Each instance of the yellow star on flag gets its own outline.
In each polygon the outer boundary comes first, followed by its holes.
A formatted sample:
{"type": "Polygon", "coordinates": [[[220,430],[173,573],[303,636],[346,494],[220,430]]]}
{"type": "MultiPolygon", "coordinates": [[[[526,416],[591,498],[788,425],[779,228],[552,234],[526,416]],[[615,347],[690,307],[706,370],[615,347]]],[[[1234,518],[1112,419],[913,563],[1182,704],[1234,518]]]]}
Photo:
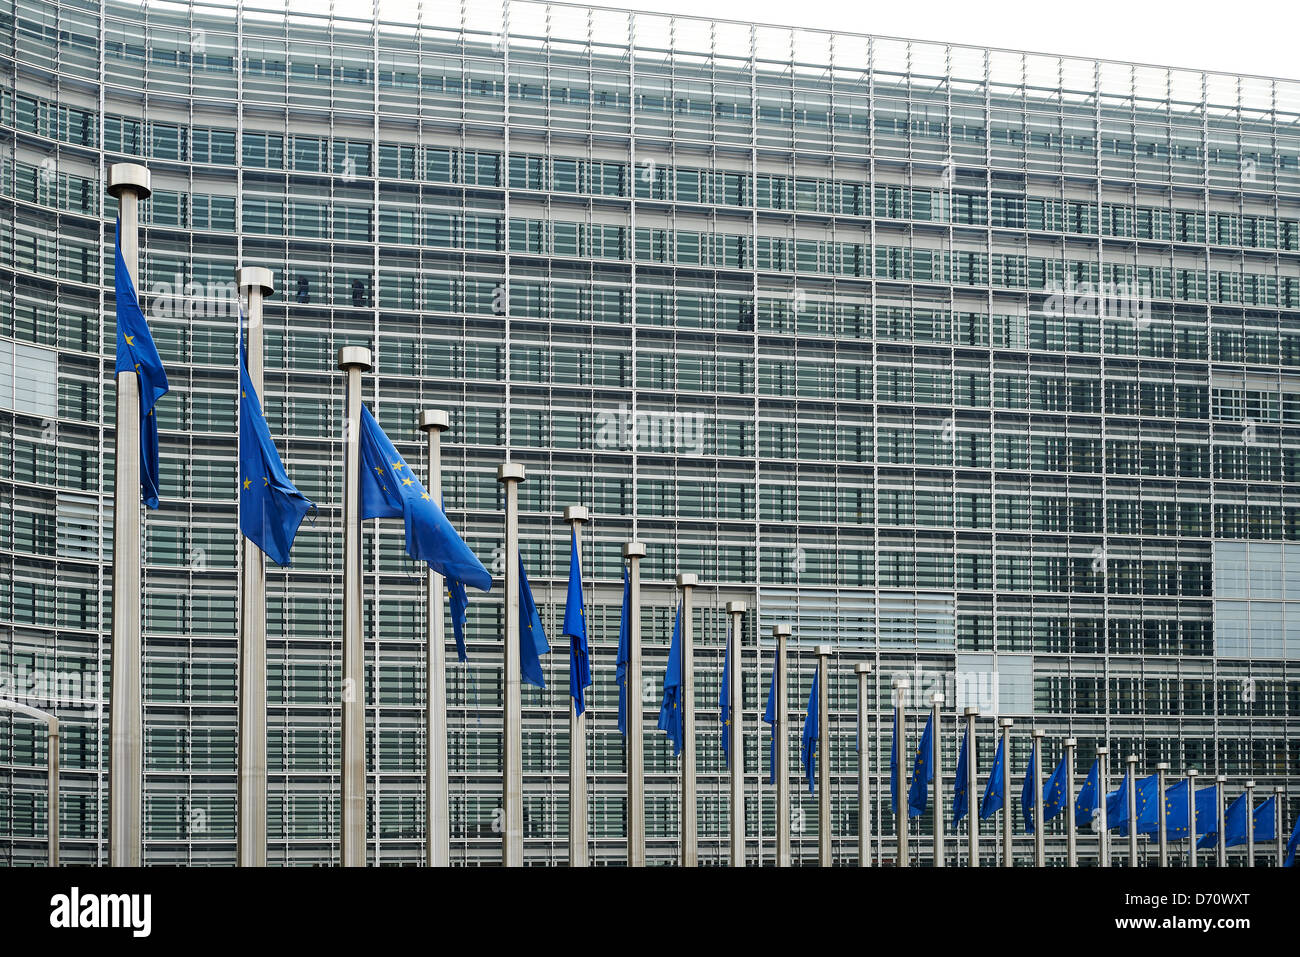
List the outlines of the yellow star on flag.
{"type": "Polygon", "coordinates": [[[134,336],[130,335],[125,335],[124,337],[126,342],[129,346],[134,346],[134,336]]]}
{"type": "Polygon", "coordinates": [[[251,480],[246,478],[243,482],[243,486],[247,491],[251,486],[251,480]]]}

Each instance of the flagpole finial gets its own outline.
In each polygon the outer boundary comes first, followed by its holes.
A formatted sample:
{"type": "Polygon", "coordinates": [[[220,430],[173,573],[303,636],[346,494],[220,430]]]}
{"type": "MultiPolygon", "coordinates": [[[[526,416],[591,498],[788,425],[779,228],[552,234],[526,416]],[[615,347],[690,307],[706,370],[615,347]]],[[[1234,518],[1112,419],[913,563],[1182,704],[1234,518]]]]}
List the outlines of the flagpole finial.
{"type": "Polygon", "coordinates": [[[938,706],[942,705],[945,700],[944,693],[935,691],[931,696],[931,701],[933,705],[938,706]]]}
{"type": "Polygon", "coordinates": [[[867,674],[871,674],[873,670],[872,664],[864,662],[860,662],[855,664],[855,673],[860,675],[867,674]]]}
{"type": "Polygon", "coordinates": [[[1110,748],[1104,745],[1098,747],[1095,752],[1098,756],[1105,756],[1110,754],[1110,748]]]}
{"type": "Polygon", "coordinates": [[[576,505],[564,507],[563,514],[564,521],[572,523],[576,522],[579,523],[589,521],[589,511],[586,506],[576,505]]]}
{"type": "Polygon", "coordinates": [[[1042,739],[1045,735],[1045,730],[1036,728],[1032,732],[1032,736],[1036,739],[1042,739]]]}
{"type": "Polygon", "coordinates": [[[814,650],[816,655],[820,657],[827,657],[831,655],[832,651],[832,646],[829,644],[820,644],[815,646],[814,650]]]}
{"type": "Polygon", "coordinates": [[[1157,762],[1156,767],[1156,771],[1165,771],[1169,770],[1170,766],[1169,762],[1157,762]]]}
{"type": "Polygon", "coordinates": [[[371,352],[367,347],[359,346],[345,346],[338,349],[337,360],[337,365],[340,370],[347,371],[356,368],[363,372],[368,371],[372,368],[372,357],[371,352]]]}
{"type": "Polygon", "coordinates": [[[693,587],[698,584],[698,578],[696,574],[692,573],[679,573],[677,576],[677,585],[682,588],[693,587]]]}
{"type": "Polygon", "coordinates": [[[1063,742],[1064,746],[1068,748],[1072,748],[1077,746],[1077,739],[1073,737],[1069,737],[1063,742]]]}
{"type": "Polygon", "coordinates": [[[978,717],[980,713],[978,708],[970,707],[966,707],[963,712],[966,717],[978,717]]]}
{"type": "Polygon", "coordinates": [[[525,469],[523,465],[519,463],[508,462],[500,464],[497,471],[497,481],[503,483],[511,481],[523,481],[525,478],[525,469]]]}
{"type": "Polygon", "coordinates": [[[1251,779],[1244,782],[1244,787],[1248,789],[1253,789],[1257,786],[1255,780],[1251,779]]]}
{"type": "Polygon", "coordinates": [[[120,199],[124,191],[133,191],[141,200],[151,196],[151,173],[145,166],[132,163],[117,163],[109,166],[108,179],[108,191],[111,196],[120,199]]]}
{"type": "Polygon", "coordinates": [[[910,688],[910,680],[904,676],[895,676],[893,682],[893,688],[903,690],[910,688]]]}
{"type": "Polygon", "coordinates": [[[777,624],[772,627],[772,633],[773,637],[778,638],[784,637],[789,638],[792,634],[792,629],[790,625],[786,624],[777,624]]]}
{"type": "Polygon", "coordinates": [[[736,601],[728,601],[725,606],[728,614],[735,614],[744,613],[748,610],[745,601],[736,601]]]}
{"type": "Polygon", "coordinates": [[[1004,729],[1012,727],[1014,723],[1014,719],[1005,717],[1000,720],[1000,727],[1004,728],[1004,729]]]}
{"type": "Polygon", "coordinates": [[[418,429],[427,432],[434,430],[441,432],[450,428],[450,418],[449,413],[443,410],[424,410],[419,413],[418,420],[418,429]]]}
{"type": "Polygon", "coordinates": [[[637,541],[631,541],[624,544],[622,550],[622,556],[625,558],[645,558],[647,551],[645,543],[637,541]]]}
{"type": "Polygon", "coordinates": [[[258,266],[245,266],[236,269],[236,281],[238,289],[258,289],[264,297],[274,293],[274,274],[269,268],[258,266]]]}

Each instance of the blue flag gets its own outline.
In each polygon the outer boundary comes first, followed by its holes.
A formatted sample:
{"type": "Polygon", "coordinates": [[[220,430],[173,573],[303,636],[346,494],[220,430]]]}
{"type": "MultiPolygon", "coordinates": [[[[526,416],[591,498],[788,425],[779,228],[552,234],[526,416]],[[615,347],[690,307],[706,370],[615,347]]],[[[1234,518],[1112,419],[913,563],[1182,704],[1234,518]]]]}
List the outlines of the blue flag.
{"type": "MultiPolygon", "coordinates": [[[[468,661],[464,630],[467,623],[468,597],[464,583],[454,579],[444,579],[448,592],[453,630],[457,649],[458,659],[461,663],[468,661]]],[[[446,515],[445,498],[441,505],[444,516],[446,515]]]]}
{"type": "Polygon", "coordinates": [[[425,562],[435,572],[486,592],[491,588],[491,576],[452,527],[439,504],[434,502],[366,407],[362,405],[360,433],[360,498],[362,519],[402,517],[405,523],[406,552],[413,560],[425,562]]]}
{"type": "Polygon", "coordinates": [[[289,566],[292,545],[299,527],[307,512],[316,508],[289,479],[274,444],[257,394],[247,369],[242,325],[244,320],[240,311],[239,362],[240,383],[238,448],[239,470],[239,523],[241,532],[279,566],[289,566]]]}
{"type": "MultiPolygon", "coordinates": [[[[1189,786],[1186,778],[1167,788],[1165,794],[1165,822],[1167,839],[1173,841],[1189,839],[1189,786]]],[[[1158,824],[1155,833],[1158,835],[1158,824]]]]}
{"type": "MultiPolygon", "coordinates": [[[[1135,793],[1137,816],[1136,829],[1138,834],[1149,834],[1158,831],[1159,798],[1158,793],[1159,778],[1154,774],[1136,782],[1135,793]]],[[[1121,830],[1122,835],[1128,834],[1127,825],[1121,830]]]]}
{"type": "Polygon", "coordinates": [[[810,793],[815,793],[815,775],[819,734],[819,673],[814,671],[803,729],[801,747],[801,759],[805,772],[805,776],[810,793]]]}
{"type": "Polygon", "coordinates": [[[953,824],[961,821],[968,811],[969,798],[967,789],[968,777],[969,745],[969,731],[963,737],[961,748],[955,772],[955,783],[953,809],[953,824]]]}
{"type": "Polygon", "coordinates": [[[1196,790],[1195,798],[1196,831],[1198,835],[1197,847],[1213,846],[1217,841],[1217,811],[1218,789],[1217,784],[1196,790]],[[1202,843],[1207,835],[1211,836],[1211,841],[1209,845],[1202,843]]]}
{"type": "Polygon", "coordinates": [[[930,713],[920,739],[914,761],[911,783],[909,789],[909,818],[923,815],[928,803],[928,785],[933,779],[933,712],[930,713]]]}
{"type": "Polygon", "coordinates": [[[1300,816],[1298,816],[1292,832],[1288,841],[1284,863],[1283,867],[1291,867],[1295,866],[1297,848],[1300,847],[1300,816]]]}
{"type": "Polygon", "coordinates": [[[1247,801],[1247,796],[1244,792],[1225,810],[1225,848],[1247,844],[1247,820],[1249,809],[1247,801]]]}
{"type": "Polygon", "coordinates": [[[664,691],[658,725],[659,729],[665,731],[673,747],[674,756],[680,755],[684,742],[684,714],[682,710],[681,691],[682,680],[681,631],[681,607],[679,603],[672,636],[664,681],[664,691]]]}
{"type": "Polygon", "coordinates": [[[1120,785],[1115,791],[1109,793],[1106,798],[1107,816],[1107,830],[1124,828],[1123,833],[1127,833],[1126,828],[1128,817],[1128,795],[1131,784],[1130,776],[1127,771],[1120,785]]]}
{"type": "Polygon", "coordinates": [[[1005,778],[1004,739],[999,738],[993,765],[982,798],[980,808],[980,819],[987,819],[1003,807],[1003,790],[1005,778]]]}
{"type": "Polygon", "coordinates": [[[771,726],[768,783],[775,784],[776,776],[777,750],[779,738],[779,732],[776,702],[778,687],[778,667],[774,667],[772,673],[763,721],[771,726]]]}
{"type": "Polygon", "coordinates": [[[1075,802],[1076,828],[1093,820],[1099,805],[1100,779],[1100,759],[1096,758],[1075,802]]]}
{"type": "Polygon", "coordinates": [[[1030,834],[1035,833],[1034,808],[1035,810],[1034,790],[1037,778],[1037,767],[1038,749],[1036,745],[1031,750],[1029,762],[1023,779],[1021,801],[1022,820],[1025,833],[1030,834]]]}
{"type": "Polygon", "coordinates": [[[541,654],[548,653],[550,649],[533,596],[521,556],[519,560],[520,584],[520,650],[521,682],[542,689],[546,687],[540,658],[541,654]]]}
{"type": "Polygon", "coordinates": [[[1274,794],[1263,802],[1254,810],[1253,819],[1254,837],[1257,842],[1272,841],[1276,839],[1276,797],[1274,794]]]}
{"type": "Polygon", "coordinates": [[[720,736],[724,759],[724,768],[730,769],[731,710],[730,699],[731,695],[730,672],[730,640],[725,651],[724,664],[719,699],[721,732],[720,736]]]}
{"type": "Polygon", "coordinates": [[[623,570],[624,585],[619,630],[619,634],[615,676],[619,697],[619,705],[617,726],[620,733],[627,736],[627,711],[629,698],[628,679],[627,675],[630,659],[630,608],[631,604],[630,577],[625,564],[623,570]]]}
{"type": "Polygon", "coordinates": [[[134,371],[138,376],[140,413],[140,466],[141,498],[148,508],[157,509],[159,505],[159,445],[157,421],[154,411],[157,401],[169,391],[168,380],[139,302],[133,278],[129,273],[122,254],[119,221],[115,226],[115,273],[116,333],[115,374],[134,371]]]}
{"type": "Polygon", "coordinates": [[[580,560],[575,530],[571,536],[571,553],[568,588],[563,628],[563,634],[570,639],[570,694],[577,714],[581,715],[585,710],[585,689],[592,684],[587,636],[585,622],[584,599],[580,560]]]}
{"type": "Polygon", "coordinates": [[[1063,757],[1044,786],[1043,803],[1043,821],[1050,821],[1065,810],[1068,801],[1067,788],[1066,761],[1063,757]]]}

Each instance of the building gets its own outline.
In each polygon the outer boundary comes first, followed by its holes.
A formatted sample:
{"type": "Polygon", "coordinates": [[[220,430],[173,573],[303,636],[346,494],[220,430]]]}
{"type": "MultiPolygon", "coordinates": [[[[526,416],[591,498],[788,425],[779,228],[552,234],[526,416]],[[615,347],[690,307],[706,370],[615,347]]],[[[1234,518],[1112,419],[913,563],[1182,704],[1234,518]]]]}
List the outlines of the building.
{"type": "MultiPolygon", "coordinates": [[[[448,409],[445,463],[448,513],[486,563],[501,543],[496,469],[508,444],[530,472],[521,490],[525,558],[549,627],[557,632],[568,563],[564,505],[587,504],[594,686],[591,755],[593,860],[622,861],[624,791],[613,676],[623,541],[646,541],[647,828],[652,860],[671,860],[677,844],[676,766],[654,724],[679,571],[696,572],[700,860],[723,861],[728,830],[716,715],[727,599],[746,600],[750,855],[772,862],[772,802],[758,729],[772,653],[754,673],[755,640],[790,622],[799,649],[791,712],[803,710],[817,642],[832,642],[836,856],[856,859],[855,661],[876,662],[873,770],[889,765],[889,672],[920,673],[914,687],[945,689],[949,774],[957,747],[956,708],[971,704],[1047,731],[1049,771],[1067,734],[1079,737],[1081,777],[1103,739],[1121,754],[1277,786],[1300,764],[1300,83],[516,0],[500,6],[425,1],[420,24],[295,12],[189,4],[19,0],[0,15],[3,244],[0,278],[0,664],[11,693],[49,701],[64,722],[63,860],[104,863],[112,520],[112,228],[106,166],[129,159],[151,168],[155,193],[143,207],[141,292],[173,386],[161,406],[164,505],[145,519],[146,862],[231,864],[235,856],[236,645],[235,342],[229,297],[236,264],[269,266],[279,287],[267,304],[266,408],[289,472],[321,512],[299,538],[292,570],[269,569],[270,862],[319,865],[337,859],[342,376],[333,367],[339,345],[368,345],[378,358],[367,401],[414,462],[419,409],[448,409]]],[[[367,529],[370,858],[380,864],[423,860],[423,585],[392,522],[367,529]]],[[[459,862],[499,861],[500,611],[497,593],[471,596],[470,665],[450,668],[452,855],[459,862]]],[[[554,632],[547,693],[525,691],[527,858],[562,861],[567,844],[567,654],[554,632]]],[[[0,717],[0,860],[43,861],[43,743],[31,723],[0,717]]],[[[795,822],[798,857],[815,856],[816,804],[803,791],[795,822]]],[[[874,820],[890,827],[887,793],[877,784],[874,820]]],[[[992,755],[992,718],[982,718],[981,767],[992,755]]],[[[1029,737],[1019,732],[1011,766],[1018,783],[1029,737]]],[[[1056,821],[1048,853],[1064,853],[1056,821]]]]}

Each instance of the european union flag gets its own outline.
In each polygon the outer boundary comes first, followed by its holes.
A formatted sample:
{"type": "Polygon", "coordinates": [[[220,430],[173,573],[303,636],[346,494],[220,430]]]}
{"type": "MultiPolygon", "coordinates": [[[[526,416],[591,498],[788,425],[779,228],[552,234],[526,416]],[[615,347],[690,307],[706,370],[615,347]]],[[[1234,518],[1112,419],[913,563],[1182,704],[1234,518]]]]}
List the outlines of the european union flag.
{"type": "Polygon", "coordinates": [[[1259,805],[1255,810],[1253,816],[1254,837],[1257,842],[1272,841],[1276,839],[1276,796],[1271,796],[1259,805]]]}
{"type": "Polygon", "coordinates": [[[768,784],[774,784],[776,777],[777,751],[779,737],[778,732],[777,702],[778,680],[778,666],[773,668],[763,721],[771,726],[769,761],[769,771],[768,784]]]}
{"type": "Polygon", "coordinates": [[[731,708],[730,663],[730,642],[728,642],[725,652],[722,678],[719,697],[721,733],[720,737],[724,758],[724,767],[730,769],[731,708]]]}
{"type": "Polygon", "coordinates": [[[933,779],[933,712],[931,712],[920,739],[915,757],[911,783],[909,789],[909,818],[923,815],[928,803],[928,785],[933,779]]]}
{"type": "Polygon", "coordinates": [[[1130,775],[1127,771],[1118,789],[1108,794],[1106,799],[1107,815],[1107,830],[1120,829],[1122,834],[1127,834],[1128,810],[1128,796],[1131,785],[1130,775]]]}
{"type": "Polygon", "coordinates": [[[240,383],[238,449],[239,467],[239,523],[241,532],[279,566],[289,566],[290,552],[298,529],[307,512],[316,508],[296,487],[288,477],[274,444],[257,394],[247,369],[243,332],[243,316],[240,312],[239,363],[240,383]]]}
{"type": "Polygon", "coordinates": [[[1297,850],[1300,845],[1300,817],[1296,817],[1298,818],[1288,841],[1284,863],[1283,867],[1291,867],[1295,866],[1297,850]]]}
{"type": "Polygon", "coordinates": [[[1249,810],[1247,796],[1244,792],[1225,810],[1225,847],[1239,846],[1247,843],[1247,821],[1249,810]]]}
{"type": "Polygon", "coordinates": [[[679,603],[672,636],[664,682],[664,692],[658,724],[659,729],[665,731],[673,747],[674,756],[680,755],[684,741],[684,715],[681,702],[682,664],[680,644],[681,640],[681,607],[679,603]]]}
{"type": "Polygon", "coordinates": [[[576,529],[571,536],[571,553],[569,579],[564,620],[562,633],[570,639],[570,696],[573,700],[576,715],[581,715],[585,710],[585,688],[592,684],[587,636],[585,624],[584,599],[580,560],[577,544],[576,529]]]}
{"type": "Polygon", "coordinates": [[[1002,794],[1005,778],[1004,739],[1000,738],[997,747],[993,764],[982,798],[980,808],[980,819],[987,819],[1003,808],[1003,798],[1002,794]]]}
{"type": "MultiPolygon", "coordinates": [[[[1137,815],[1136,829],[1138,834],[1150,834],[1158,831],[1158,818],[1159,806],[1157,802],[1159,798],[1158,791],[1159,780],[1158,775],[1151,775],[1136,783],[1135,796],[1137,815]]],[[[1120,832],[1127,836],[1127,827],[1120,832]]]]}
{"type": "MultiPolygon", "coordinates": [[[[1167,839],[1173,841],[1187,839],[1189,835],[1189,786],[1186,778],[1166,789],[1165,796],[1165,822],[1167,839]]],[[[1155,833],[1158,835],[1158,825],[1155,833]]]]}
{"type": "Polygon", "coordinates": [[[627,736],[627,711],[629,698],[628,679],[627,673],[630,661],[630,576],[625,564],[623,570],[624,585],[619,630],[619,634],[615,676],[618,689],[619,705],[617,726],[620,733],[627,736]]]}
{"type": "Polygon", "coordinates": [[[1217,784],[1196,790],[1195,798],[1196,832],[1203,837],[1198,839],[1198,847],[1208,846],[1201,842],[1204,835],[1213,835],[1212,840],[1209,846],[1213,846],[1217,837],[1217,810],[1218,788],[1217,784]]]}
{"type": "Polygon", "coordinates": [[[542,689],[546,687],[539,655],[548,653],[550,649],[534,599],[521,556],[519,560],[520,584],[520,624],[521,682],[542,689]]]}
{"type": "MultiPolygon", "coordinates": [[[[457,649],[458,659],[461,663],[468,661],[464,630],[467,623],[468,597],[464,583],[454,579],[444,579],[448,592],[453,630],[457,649]]],[[[444,516],[446,516],[445,499],[441,504],[444,516]]]]}
{"type": "Polygon", "coordinates": [[[1021,803],[1022,819],[1025,833],[1033,835],[1036,823],[1034,819],[1034,789],[1036,785],[1036,772],[1038,752],[1037,745],[1031,749],[1029,762],[1024,777],[1022,786],[1021,803]]]}
{"type": "Polygon", "coordinates": [[[405,523],[406,552],[413,560],[425,562],[437,573],[486,592],[491,588],[491,576],[452,527],[439,504],[434,502],[367,408],[362,405],[360,433],[360,498],[362,519],[402,517],[405,523]]]}
{"type": "Polygon", "coordinates": [[[1044,786],[1043,806],[1043,820],[1048,822],[1065,810],[1068,801],[1067,790],[1066,761],[1063,757],[1044,786]]]}
{"type": "Polygon", "coordinates": [[[121,249],[120,226],[119,220],[115,226],[115,274],[116,332],[115,373],[135,372],[138,378],[140,413],[140,475],[142,500],[148,508],[157,509],[159,505],[159,445],[157,423],[154,411],[157,401],[169,391],[167,377],[140,305],[133,279],[129,273],[121,249]]]}
{"type": "Polygon", "coordinates": [[[955,783],[953,809],[953,824],[961,821],[968,811],[969,797],[967,789],[968,780],[969,740],[969,731],[963,737],[961,748],[955,772],[955,783]]]}
{"type": "Polygon", "coordinates": [[[815,774],[819,733],[819,672],[814,672],[803,729],[801,748],[801,761],[805,770],[805,775],[810,793],[815,793],[815,774]]]}
{"type": "Polygon", "coordinates": [[[1099,805],[1100,779],[1100,759],[1096,758],[1084,783],[1075,801],[1076,827],[1093,820],[1099,805]]]}

